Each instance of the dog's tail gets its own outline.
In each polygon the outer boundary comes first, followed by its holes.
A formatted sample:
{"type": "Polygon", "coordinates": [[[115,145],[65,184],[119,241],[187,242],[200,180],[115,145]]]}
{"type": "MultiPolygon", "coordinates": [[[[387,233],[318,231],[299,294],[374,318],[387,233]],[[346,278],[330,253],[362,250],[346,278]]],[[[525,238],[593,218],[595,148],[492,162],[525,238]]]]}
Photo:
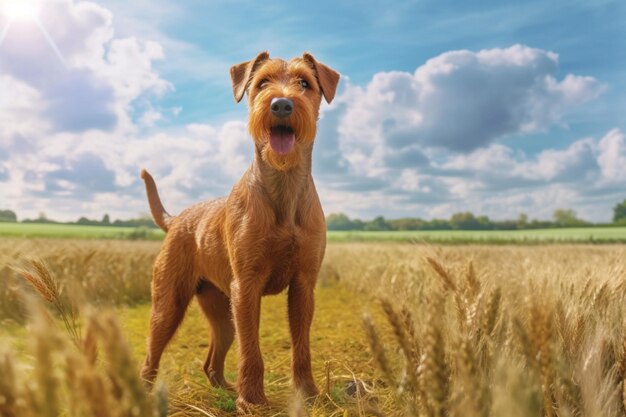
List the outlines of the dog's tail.
{"type": "Polygon", "coordinates": [[[150,210],[154,221],[163,231],[168,232],[169,224],[172,218],[165,210],[159,197],[156,185],[152,176],[143,168],[140,175],[145,184],[150,210]]]}

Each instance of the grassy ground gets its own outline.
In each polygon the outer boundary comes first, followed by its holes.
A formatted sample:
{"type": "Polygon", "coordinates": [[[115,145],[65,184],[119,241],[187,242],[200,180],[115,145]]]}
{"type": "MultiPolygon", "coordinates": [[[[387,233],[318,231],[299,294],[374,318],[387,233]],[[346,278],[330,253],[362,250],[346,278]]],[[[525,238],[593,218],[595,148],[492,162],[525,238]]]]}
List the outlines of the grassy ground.
{"type": "MultiPolygon", "coordinates": [[[[379,232],[357,231],[328,231],[328,240],[332,242],[390,242],[458,244],[536,244],[559,243],[626,243],[626,227],[592,227],[584,228],[547,229],[529,230],[497,231],[399,231],[379,232]]],[[[145,239],[158,240],[163,237],[163,233],[157,229],[114,227],[43,224],[0,223],[0,236],[9,237],[44,238],[78,238],[101,239],[145,239]]]]}
{"type": "MultiPolygon", "coordinates": [[[[319,415],[343,415],[345,409],[355,408],[357,398],[351,390],[354,380],[373,382],[378,378],[362,329],[361,321],[363,312],[372,310],[380,318],[380,309],[363,296],[358,296],[342,287],[332,286],[318,288],[316,318],[312,327],[311,347],[314,353],[312,363],[317,384],[327,397],[319,397],[314,406],[319,415]]],[[[230,391],[211,388],[202,368],[207,353],[209,336],[207,325],[201,311],[194,302],[181,327],[164,354],[158,379],[166,384],[170,392],[170,406],[172,411],[191,416],[216,415],[234,415],[236,394],[230,391]]],[[[280,295],[265,298],[263,303],[260,336],[265,365],[265,387],[270,403],[263,411],[264,416],[285,416],[295,400],[290,383],[290,341],[286,316],[286,296],[280,295]]],[[[150,305],[143,304],[132,307],[120,307],[115,311],[135,358],[139,359],[144,356],[150,305]]],[[[28,355],[29,337],[26,328],[11,324],[0,330],[0,339],[17,351],[25,362],[31,362],[33,358],[28,355]]],[[[237,362],[237,348],[236,342],[226,358],[226,378],[230,381],[235,381],[237,362]]]]}
{"type": "MultiPolygon", "coordinates": [[[[626,417],[626,333],[624,322],[626,299],[626,245],[475,246],[441,246],[404,244],[330,243],[320,277],[312,335],[314,377],[323,394],[307,406],[295,399],[289,384],[289,342],[284,294],[263,299],[261,346],[265,360],[265,385],[271,405],[255,411],[259,416],[362,416],[517,417],[540,416],[626,417]]],[[[143,357],[148,313],[149,271],[160,242],[67,241],[0,239],[0,307],[11,306],[0,310],[0,339],[15,352],[0,359],[0,415],[163,416],[156,411],[167,397],[170,415],[234,416],[234,394],[209,387],[202,371],[207,345],[207,327],[196,306],[192,307],[183,325],[163,358],[160,380],[167,385],[168,395],[158,388],[156,397],[146,397],[137,378],[138,360],[143,357]],[[50,330],[54,320],[25,321],[15,298],[19,280],[6,266],[17,259],[34,255],[45,259],[51,274],[58,277],[58,285],[52,287],[61,302],[77,298],[94,307],[82,317],[83,329],[76,346],[50,330]],[[12,397],[27,405],[12,414],[5,413],[12,397]],[[93,340],[98,340],[99,360],[91,364],[93,340]],[[113,307],[116,319],[104,313],[113,307]],[[115,321],[122,323],[119,333],[115,321]]],[[[26,266],[30,279],[46,294],[45,275],[26,266]]],[[[227,358],[227,377],[233,380],[236,366],[236,347],[227,358]]],[[[55,314],[62,329],[67,315],[55,314]]]]}
{"type": "MultiPolygon", "coordinates": [[[[366,297],[358,296],[342,287],[333,286],[318,288],[316,317],[312,329],[311,346],[314,353],[313,366],[318,386],[324,390],[326,386],[325,374],[327,363],[330,371],[329,392],[330,400],[318,402],[317,408],[326,415],[341,411],[341,407],[349,407],[350,398],[345,392],[355,373],[362,380],[372,381],[377,377],[362,329],[361,320],[363,312],[376,307],[367,301],[366,297]]],[[[194,401],[182,400],[202,408],[216,409],[222,412],[233,412],[235,395],[230,392],[211,388],[202,369],[208,346],[208,333],[206,324],[199,308],[194,304],[177,335],[166,351],[161,367],[161,380],[170,383],[174,381],[179,397],[186,397],[182,392],[194,391],[194,401]]],[[[286,296],[266,297],[263,301],[260,336],[265,365],[265,380],[266,392],[271,403],[265,411],[268,415],[285,415],[293,396],[290,384],[290,341],[286,316],[286,296]]],[[[124,330],[137,356],[143,357],[145,350],[145,339],[149,309],[148,305],[124,310],[120,315],[124,330]]],[[[226,376],[229,381],[235,381],[237,362],[236,344],[228,355],[226,362],[226,376]]],[[[180,406],[190,412],[190,407],[180,406]]]]}

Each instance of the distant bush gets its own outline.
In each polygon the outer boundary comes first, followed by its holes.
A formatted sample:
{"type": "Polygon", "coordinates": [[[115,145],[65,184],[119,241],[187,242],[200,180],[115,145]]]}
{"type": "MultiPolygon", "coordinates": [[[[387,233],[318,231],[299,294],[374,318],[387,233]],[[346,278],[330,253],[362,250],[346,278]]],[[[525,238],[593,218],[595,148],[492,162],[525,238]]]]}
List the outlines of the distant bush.
{"type": "Polygon", "coordinates": [[[17,218],[16,213],[10,210],[0,210],[0,222],[17,222],[17,218]]]}
{"type": "Polygon", "coordinates": [[[574,210],[568,209],[558,209],[554,212],[553,216],[555,224],[560,227],[575,227],[582,226],[590,224],[578,218],[574,210]]]}
{"type": "Polygon", "coordinates": [[[156,235],[155,236],[154,230],[148,228],[144,226],[134,228],[130,233],[123,233],[123,237],[130,240],[143,240],[154,239],[156,235]]]}
{"type": "Polygon", "coordinates": [[[615,223],[624,224],[626,224],[626,200],[624,200],[624,201],[618,204],[614,207],[614,217],[613,219],[615,223]]]}

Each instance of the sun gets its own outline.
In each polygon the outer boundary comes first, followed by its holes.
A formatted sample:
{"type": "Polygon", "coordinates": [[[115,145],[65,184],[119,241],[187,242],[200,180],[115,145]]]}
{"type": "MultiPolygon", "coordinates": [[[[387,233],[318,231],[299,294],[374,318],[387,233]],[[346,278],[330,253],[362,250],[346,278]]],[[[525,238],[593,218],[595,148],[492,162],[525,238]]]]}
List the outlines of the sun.
{"type": "Polygon", "coordinates": [[[0,3],[2,6],[2,13],[8,17],[12,21],[31,21],[37,19],[40,7],[39,1],[33,0],[5,0],[0,3]]]}
{"type": "Polygon", "coordinates": [[[0,45],[1,47],[12,25],[17,22],[33,22],[42,34],[49,45],[63,66],[67,67],[65,60],[61,52],[43,24],[39,19],[39,15],[41,3],[46,0],[0,0],[0,15],[6,16],[6,22],[4,27],[0,32],[0,45]]]}

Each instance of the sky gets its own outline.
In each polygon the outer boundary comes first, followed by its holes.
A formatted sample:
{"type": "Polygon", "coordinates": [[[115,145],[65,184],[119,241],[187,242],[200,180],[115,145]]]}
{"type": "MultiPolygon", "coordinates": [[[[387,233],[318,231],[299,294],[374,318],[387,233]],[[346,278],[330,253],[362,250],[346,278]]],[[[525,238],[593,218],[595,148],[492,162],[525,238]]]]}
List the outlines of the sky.
{"type": "Polygon", "coordinates": [[[265,49],[273,57],[291,59],[307,51],[342,75],[335,101],[322,105],[313,159],[313,175],[326,214],[340,212],[367,220],[376,216],[442,218],[466,210],[495,219],[510,219],[524,212],[532,218],[549,219],[556,208],[570,208],[589,221],[611,221],[613,206],[626,198],[626,4],[623,0],[483,1],[466,0],[266,2],[242,0],[195,1],[135,0],[0,0],[0,209],[14,209],[20,219],[37,217],[41,212],[54,219],[101,218],[106,212],[113,218],[132,218],[149,212],[139,172],[144,167],[154,175],[166,208],[173,214],[198,201],[226,195],[252,161],[253,143],[247,132],[245,100],[237,105],[232,96],[229,66],[251,59],[265,49]]]}

